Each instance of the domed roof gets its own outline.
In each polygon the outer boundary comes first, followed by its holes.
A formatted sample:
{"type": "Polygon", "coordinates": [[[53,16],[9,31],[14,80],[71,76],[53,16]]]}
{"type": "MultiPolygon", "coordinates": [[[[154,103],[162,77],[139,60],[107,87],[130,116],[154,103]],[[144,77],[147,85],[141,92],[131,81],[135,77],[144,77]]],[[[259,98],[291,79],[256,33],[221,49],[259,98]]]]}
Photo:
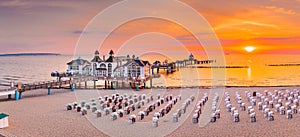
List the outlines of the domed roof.
{"type": "Polygon", "coordinates": [[[191,53],[189,57],[194,57],[192,53],[191,53]]]}
{"type": "Polygon", "coordinates": [[[189,55],[189,60],[194,60],[194,57],[192,53],[189,55]]]}
{"type": "Polygon", "coordinates": [[[109,54],[112,55],[114,54],[113,50],[110,50],[109,54]]]}
{"type": "Polygon", "coordinates": [[[99,51],[97,49],[95,52],[95,55],[99,55],[99,51]]]}

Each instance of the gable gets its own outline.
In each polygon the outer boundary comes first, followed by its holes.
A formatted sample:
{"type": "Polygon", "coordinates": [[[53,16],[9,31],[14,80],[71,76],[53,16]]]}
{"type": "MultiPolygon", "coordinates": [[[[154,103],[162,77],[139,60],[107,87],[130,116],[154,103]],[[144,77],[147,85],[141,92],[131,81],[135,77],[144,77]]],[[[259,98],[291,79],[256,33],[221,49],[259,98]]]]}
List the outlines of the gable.
{"type": "Polygon", "coordinates": [[[80,59],[73,60],[70,62],[66,64],[69,65],[84,65],[85,64],[90,65],[91,63],[89,61],[85,60],[78,58],[80,59]]]}
{"type": "Polygon", "coordinates": [[[100,57],[99,56],[95,56],[91,61],[92,62],[101,62],[102,61],[100,57]]]}
{"type": "Polygon", "coordinates": [[[135,66],[139,66],[139,64],[134,61],[129,61],[122,66],[128,66],[132,64],[137,65],[135,66]]]}

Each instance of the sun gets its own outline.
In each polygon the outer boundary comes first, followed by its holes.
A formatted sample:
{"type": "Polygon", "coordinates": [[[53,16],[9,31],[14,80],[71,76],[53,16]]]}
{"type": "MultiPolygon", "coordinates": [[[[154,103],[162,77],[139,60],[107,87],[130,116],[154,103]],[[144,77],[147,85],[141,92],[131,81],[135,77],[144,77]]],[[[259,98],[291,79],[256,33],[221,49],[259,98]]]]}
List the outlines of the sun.
{"type": "Polygon", "coordinates": [[[252,46],[248,46],[244,48],[246,51],[250,53],[254,51],[255,49],[256,48],[252,46]]]}

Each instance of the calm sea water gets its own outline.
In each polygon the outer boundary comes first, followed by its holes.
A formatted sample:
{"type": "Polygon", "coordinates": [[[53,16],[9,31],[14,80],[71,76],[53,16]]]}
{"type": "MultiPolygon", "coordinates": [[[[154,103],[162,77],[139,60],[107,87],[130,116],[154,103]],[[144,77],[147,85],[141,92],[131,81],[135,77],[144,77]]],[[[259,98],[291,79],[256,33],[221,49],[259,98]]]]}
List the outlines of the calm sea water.
{"type": "MultiPolygon", "coordinates": [[[[247,68],[216,68],[226,72],[226,80],[225,82],[227,86],[268,86],[291,85],[300,85],[300,66],[294,65],[295,64],[300,64],[300,55],[230,55],[226,55],[226,66],[250,66],[247,68]],[[291,66],[267,66],[271,64],[294,64],[291,66]]],[[[62,55],[60,56],[27,56],[5,57],[0,57],[0,83],[3,84],[12,81],[16,82],[31,83],[42,81],[54,80],[56,79],[49,76],[52,71],[66,72],[67,68],[66,63],[72,60],[73,56],[62,55]]],[[[163,70],[160,71],[161,77],[153,80],[154,86],[208,86],[212,85],[213,76],[211,68],[182,68],[172,74],[166,75],[163,70]]],[[[0,88],[5,88],[4,86],[0,86],[0,88]]],[[[91,58],[84,58],[89,60],[91,58]]]]}

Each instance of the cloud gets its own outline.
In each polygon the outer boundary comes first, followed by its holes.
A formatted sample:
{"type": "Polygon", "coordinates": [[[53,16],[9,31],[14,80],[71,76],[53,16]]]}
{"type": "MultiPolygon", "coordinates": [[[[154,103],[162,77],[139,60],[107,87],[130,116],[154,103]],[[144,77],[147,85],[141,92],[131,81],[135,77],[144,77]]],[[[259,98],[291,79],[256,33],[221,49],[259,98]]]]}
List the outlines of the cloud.
{"type": "MultiPolygon", "coordinates": [[[[284,42],[285,41],[295,41],[295,42],[300,40],[300,39],[299,35],[298,37],[266,37],[254,38],[251,40],[264,41],[278,41],[276,42],[280,41],[284,42]]],[[[296,43],[300,43],[300,42],[298,42],[296,43]]]]}
{"type": "Polygon", "coordinates": [[[295,36],[297,37],[267,37],[255,38],[250,41],[257,41],[255,42],[259,43],[259,48],[260,46],[262,50],[263,48],[263,52],[268,53],[289,53],[294,52],[294,53],[298,52],[299,54],[300,50],[299,48],[300,42],[300,36],[295,36]]]}
{"type": "Polygon", "coordinates": [[[197,36],[201,38],[201,37],[205,38],[209,38],[206,36],[210,36],[215,35],[215,33],[209,32],[203,32],[199,33],[194,34],[196,35],[189,34],[176,36],[177,41],[178,40],[189,41],[197,40],[195,36],[197,36]]]}
{"type": "Polygon", "coordinates": [[[234,29],[239,28],[241,29],[239,30],[244,30],[244,29],[240,27],[249,25],[253,26],[262,27],[269,28],[273,28],[277,29],[278,27],[277,25],[265,23],[255,21],[241,20],[238,20],[234,21],[226,23],[221,24],[213,28],[216,30],[227,29],[236,28],[234,29]]]}
{"type": "Polygon", "coordinates": [[[220,44],[221,42],[222,46],[231,46],[237,43],[243,42],[245,40],[239,39],[220,39],[220,44]]]}
{"type": "Polygon", "coordinates": [[[240,20],[232,20],[234,21],[227,22],[214,27],[214,30],[217,32],[218,36],[224,37],[224,35],[227,39],[226,35],[227,36],[239,38],[244,38],[247,36],[256,36],[261,35],[263,31],[261,30],[266,30],[270,31],[270,30],[274,31],[274,30],[278,31],[280,27],[274,24],[258,22],[258,21],[240,20]],[[236,33],[231,33],[234,32],[236,33]]]}
{"type": "Polygon", "coordinates": [[[277,28],[277,26],[273,24],[262,23],[258,22],[250,21],[245,21],[241,23],[246,24],[258,26],[265,27],[277,28]]]}
{"type": "Polygon", "coordinates": [[[296,12],[290,9],[286,9],[281,7],[273,6],[265,6],[264,8],[271,10],[277,13],[285,14],[289,15],[293,15],[298,14],[296,12]]]}
{"type": "MultiPolygon", "coordinates": [[[[60,45],[75,45],[79,35],[86,34],[89,36],[95,36],[107,34],[106,30],[93,29],[89,30],[83,30],[89,21],[102,10],[116,2],[118,0],[102,1],[92,1],[86,2],[79,0],[75,0],[71,1],[67,0],[54,1],[40,0],[0,0],[0,25],[2,30],[0,32],[0,45],[7,45],[11,44],[12,47],[5,47],[11,51],[18,50],[37,50],[30,47],[35,43],[41,43],[38,45],[47,45],[41,42],[48,41],[54,42],[48,45],[53,45],[53,47],[63,47],[60,45]]],[[[300,42],[300,38],[291,36],[300,36],[298,22],[299,22],[300,0],[283,1],[279,0],[260,0],[248,1],[240,0],[232,1],[216,0],[213,2],[205,0],[182,0],[194,8],[207,19],[218,35],[222,44],[230,50],[247,40],[251,40],[255,41],[264,42],[264,45],[289,45],[300,42]]],[[[181,28],[178,24],[173,24],[164,20],[144,19],[140,21],[131,22],[118,29],[111,34],[111,42],[108,42],[108,45],[120,44],[120,41],[143,32],[148,32],[155,31],[164,33],[173,37],[187,45],[195,45],[196,39],[185,30],[181,28]]],[[[130,12],[153,12],[146,9],[142,9],[138,8],[129,9],[119,16],[127,15],[130,12]]],[[[206,38],[211,34],[202,32],[194,35],[206,38]]],[[[174,11],[174,15],[179,14],[185,14],[178,11],[174,11]]],[[[60,48],[52,48],[49,46],[48,49],[63,50],[60,48]]],[[[107,22],[115,20],[113,19],[107,22]]]]}
{"type": "Polygon", "coordinates": [[[75,34],[79,34],[86,33],[86,32],[80,30],[76,30],[71,33],[75,34]]]}
{"type": "Polygon", "coordinates": [[[7,7],[13,7],[26,6],[28,3],[24,1],[18,0],[5,0],[0,2],[0,6],[7,7]]]}

